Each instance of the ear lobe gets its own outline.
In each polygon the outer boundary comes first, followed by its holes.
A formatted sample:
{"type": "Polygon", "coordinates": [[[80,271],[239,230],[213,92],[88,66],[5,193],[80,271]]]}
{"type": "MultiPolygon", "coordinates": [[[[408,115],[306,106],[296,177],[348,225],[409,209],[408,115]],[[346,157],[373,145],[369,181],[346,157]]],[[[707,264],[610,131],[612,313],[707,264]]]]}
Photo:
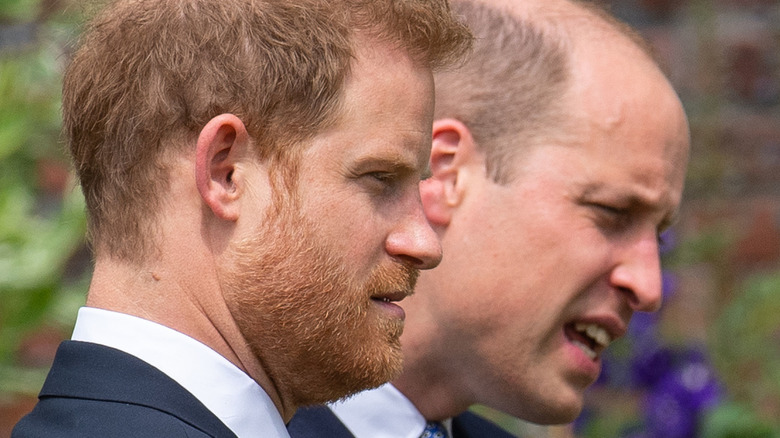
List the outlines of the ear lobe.
{"type": "Polygon", "coordinates": [[[210,120],[202,129],[197,140],[195,169],[196,183],[200,195],[204,202],[217,217],[229,221],[237,221],[239,214],[238,201],[242,193],[243,185],[241,176],[236,173],[238,161],[243,158],[249,149],[249,137],[243,122],[233,114],[222,114],[210,120]]]}

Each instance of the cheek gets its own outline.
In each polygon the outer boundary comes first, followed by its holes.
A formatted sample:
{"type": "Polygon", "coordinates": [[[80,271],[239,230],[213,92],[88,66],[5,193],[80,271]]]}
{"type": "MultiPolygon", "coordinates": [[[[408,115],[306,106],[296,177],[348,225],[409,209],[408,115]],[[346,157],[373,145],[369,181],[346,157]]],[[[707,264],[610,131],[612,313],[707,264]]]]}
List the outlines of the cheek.
{"type": "Polygon", "coordinates": [[[380,259],[378,255],[384,252],[385,231],[370,217],[366,217],[362,222],[357,222],[344,220],[336,225],[339,236],[331,240],[334,246],[336,244],[343,253],[348,255],[348,259],[357,265],[364,263],[371,265],[376,264],[380,259]]]}
{"type": "Polygon", "coordinates": [[[376,258],[370,255],[376,252],[382,247],[384,234],[375,212],[354,198],[359,198],[353,195],[352,199],[348,198],[332,201],[328,208],[315,210],[302,210],[302,215],[311,218],[317,218],[313,223],[314,232],[318,235],[321,243],[327,245],[339,254],[344,254],[352,263],[371,262],[376,258]]]}

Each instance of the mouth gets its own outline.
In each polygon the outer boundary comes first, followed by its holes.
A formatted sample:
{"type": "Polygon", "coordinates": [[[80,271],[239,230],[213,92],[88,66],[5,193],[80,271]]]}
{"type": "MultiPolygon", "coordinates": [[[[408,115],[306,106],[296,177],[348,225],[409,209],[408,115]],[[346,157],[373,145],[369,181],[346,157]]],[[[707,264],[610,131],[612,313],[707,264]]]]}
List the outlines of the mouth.
{"type": "Polygon", "coordinates": [[[564,329],[566,335],[570,342],[582,350],[591,360],[596,361],[600,355],[618,336],[611,334],[609,330],[603,326],[595,323],[574,322],[566,325],[564,329]]]}
{"type": "Polygon", "coordinates": [[[389,317],[403,321],[406,315],[404,309],[396,303],[406,298],[409,294],[405,292],[401,291],[400,292],[384,293],[372,296],[371,300],[385,317],[389,317]]]}
{"type": "Polygon", "coordinates": [[[371,296],[371,300],[387,303],[395,302],[400,301],[411,294],[404,291],[396,291],[394,292],[387,292],[371,296]]]}

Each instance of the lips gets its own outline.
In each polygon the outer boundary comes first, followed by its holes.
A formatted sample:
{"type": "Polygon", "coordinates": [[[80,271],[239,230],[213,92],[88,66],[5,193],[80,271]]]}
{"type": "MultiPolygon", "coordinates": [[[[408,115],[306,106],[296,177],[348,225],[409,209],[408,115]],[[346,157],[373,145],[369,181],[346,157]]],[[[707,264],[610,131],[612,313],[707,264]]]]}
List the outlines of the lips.
{"type": "Polygon", "coordinates": [[[376,308],[381,312],[380,314],[387,318],[391,318],[402,321],[405,320],[405,311],[401,306],[395,303],[396,301],[400,301],[411,294],[404,292],[393,292],[391,293],[383,293],[371,296],[371,300],[375,303],[376,308]]]}
{"type": "Polygon", "coordinates": [[[566,325],[564,329],[567,337],[571,343],[580,349],[592,360],[597,360],[600,354],[616,339],[622,335],[622,330],[613,328],[606,325],[594,322],[573,322],[566,325]]]}
{"type": "Polygon", "coordinates": [[[412,294],[404,291],[397,291],[395,292],[387,292],[371,296],[371,299],[374,300],[388,303],[400,301],[412,294]]]}

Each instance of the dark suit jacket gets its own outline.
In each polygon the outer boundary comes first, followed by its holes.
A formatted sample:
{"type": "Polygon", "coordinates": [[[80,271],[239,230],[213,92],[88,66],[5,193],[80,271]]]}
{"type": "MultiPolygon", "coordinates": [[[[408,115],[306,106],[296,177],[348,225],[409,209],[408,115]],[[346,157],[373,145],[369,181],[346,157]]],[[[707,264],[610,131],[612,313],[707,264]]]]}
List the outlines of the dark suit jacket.
{"type": "MultiPolygon", "coordinates": [[[[355,438],[328,407],[321,406],[300,408],[288,425],[288,430],[292,438],[355,438]]],[[[501,428],[477,415],[470,412],[466,412],[454,418],[452,424],[453,438],[509,438],[513,436],[501,428]]]]}
{"type": "Polygon", "coordinates": [[[140,359],[115,349],[91,343],[66,341],[59,346],[52,368],[39,395],[39,401],[35,408],[17,424],[12,433],[12,438],[37,437],[96,437],[104,438],[173,437],[235,437],[234,433],[190,393],[169,377],[140,359]]]}

